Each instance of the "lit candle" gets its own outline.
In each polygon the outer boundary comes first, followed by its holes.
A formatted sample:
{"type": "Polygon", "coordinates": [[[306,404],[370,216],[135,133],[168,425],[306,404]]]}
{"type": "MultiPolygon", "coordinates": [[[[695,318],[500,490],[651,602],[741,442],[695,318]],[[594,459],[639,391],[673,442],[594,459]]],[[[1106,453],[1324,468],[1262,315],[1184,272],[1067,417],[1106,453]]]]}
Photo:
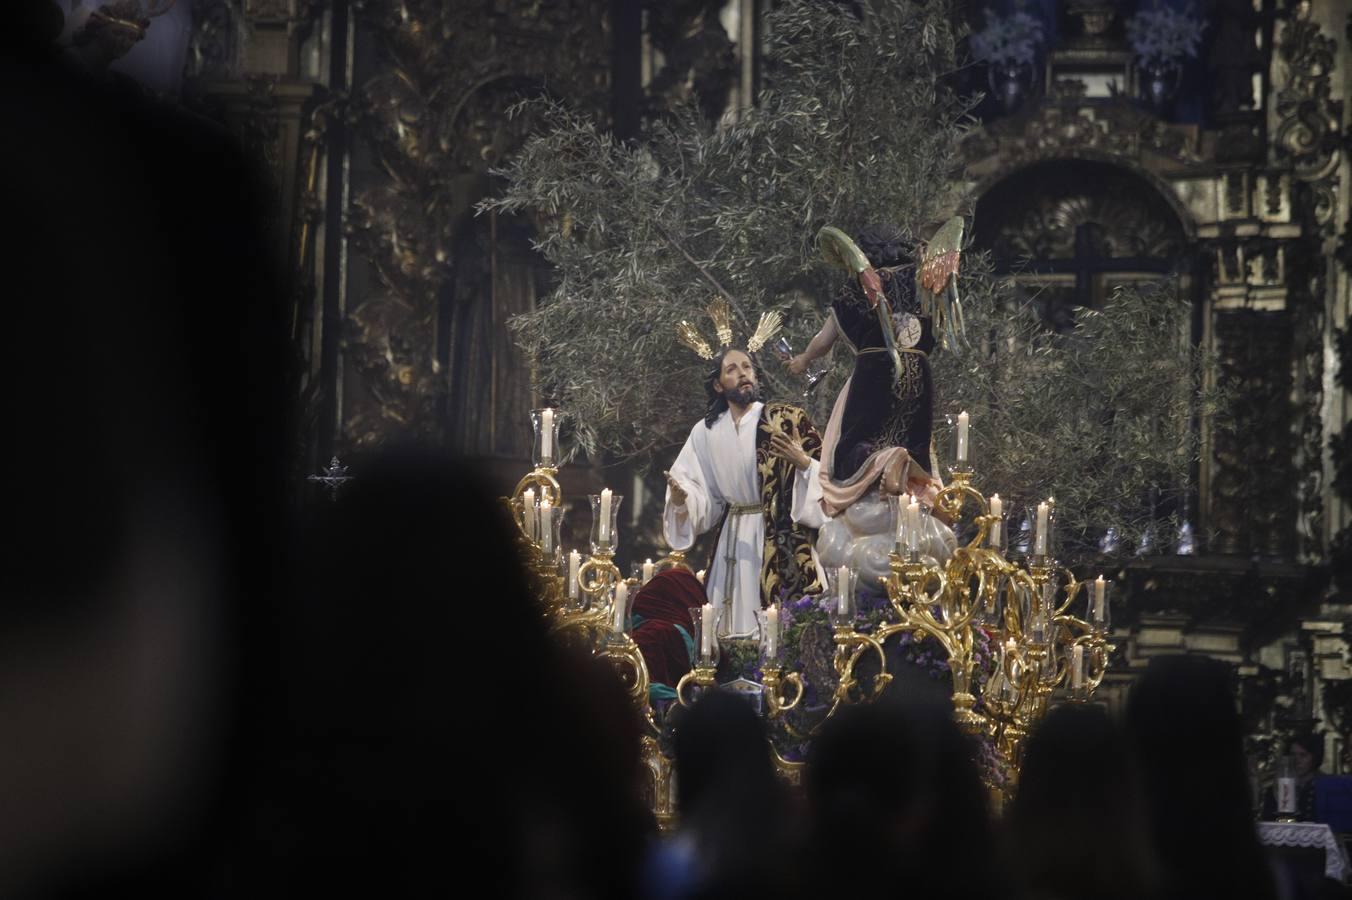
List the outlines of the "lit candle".
{"type": "Polygon", "coordinates": [[[1105,620],[1106,604],[1106,582],[1101,574],[1094,582],[1094,586],[1092,617],[1095,623],[1101,623],[1105,620]]]}
{"type": "Polygon", "coordinates": [[[553,553],[552,528],[553,512],[548,495],[543,495],[539,506],[540,536],[543,552],[547,555],[553,553]]]}
{"type": "Polygon", "coordinates": [[[610,543],[610,518],[612,493],[610,489],[604,487],[600,496],[600,508],[599,515],[600,519],[598,541],[603,544],[610,543]]]}
{"type": "Polygon", "coordinates": [[[967,411],[963,411],[958,415],[957,432],[957,444],[956,453],[958,463],[964,463],[968,461],[969,417],[967,411]]]}
{"type": "Polygon", "coordinates": [[[546,407],[541,414],[541,456],[543,461],[552,461],[553,451],[552,445],[554,421],[554,409],[546,407]]]}
{"type": "Polygon", "coordinates": [[[701,660],[707,662],[712,659],[713,635],[715,624],[715,611],[713,605],[706,602],[701,611],[702,618],[701,625],[701,660]]]}
{"type": "Polygon", "coordinates": [[[1084,647],[1080,644],[1076,644],[1072,646],[1071,655],[1071,689],[1078,692],[1083,686],[1084,678],[1084,647]]]}
{"type": "Polygon", "coordinates": [[[909,495],[909,502],[907,508],[907,539],[908,551],[918,552],[920,548],[920,508],[914,496],[909,495]]]}
{"type": "Polygon", "coordinates": [[[1277,811],[1280,816],[1293,818],[1298,810],[1297,781],[1295,776],[1293,760],[1288,755],[1279,759],[1277,783],[1277,811]]]}
{"type": "Polygon", "coordinates": [[[1035,535],[1034,556],[1045,556],[1047,552],[1049,524],[1049,505],[1044,501],[1037,506],[1037,521],[1035,535]]]}
{"type": "Polygon", "coordinates": [[[641,475],[636,472],[633,477],[630,492],[631,499],[630,522],[631,527],[637,528],[640,523],[641,515],[645,502],[645,496],[644,483],[641,475]]]}
{"type": "Polygon", "coordinates": [[[779,628],[779,608],[778,604],[773,604],[766,610],[766,657],[770,660],[777,659],[779,628]]]}
{"type": "Polygon", "coordinates": [[[578,600],[580,593],[579,578],[580,562],[581,564],[580,555],[577,550],[572,550],[569,555],[569,580],[568,595],[571,600],[578,600]]]}
{"type": "Polygon", "coordinates": [[[523,526],[528,538],[532,540],[536,540],[535,526],[536,522],[535,491],[531,488],[527,488],[523,494],[523,526]]]}
{"type": "Polygon", "coordinates": [[[1003,508],[1002,502],[998,494],[993,494],[989,500],[989,509],[990,515],[996,519],[991,526],[990,533],[989,542],[991,546],[999,547],[1002,537],[1002,521],[1001,519],[1003,508]]]}
{"type": "Polygon", "coordinates": [[[642,582],[645,584],[653,578],[655,566],[651,559],[646,559],[642,566],[642,582]]]}
{"type": "Polygon", "coordinates": [[[627,620],[628,582],[621,581],[616,585],[614,599],[614,632],[619,633],[626,631],[627,620]]]}

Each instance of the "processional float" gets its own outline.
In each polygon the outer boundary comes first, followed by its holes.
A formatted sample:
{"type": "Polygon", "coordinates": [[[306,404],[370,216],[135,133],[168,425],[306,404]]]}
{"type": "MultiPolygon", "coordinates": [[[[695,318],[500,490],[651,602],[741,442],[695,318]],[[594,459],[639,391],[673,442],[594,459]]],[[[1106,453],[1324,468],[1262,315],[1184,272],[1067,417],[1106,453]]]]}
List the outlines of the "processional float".
{"type": "MultiPolygon", "coordinates": [[[[895,536],[887,575],[879,579],[888,599],[882,622],[868,631],[859,628],[854,610],[860,587],[858,573],[846,566],[827,572],[823,603],[831,612],[835,680],[823,715],[806,738],[844,707],[877,699],[892,680],[883,646],[897,634],[932,638],[948,657],[955,720],[967,733],[991,744],[997,761],[986,779],[998,803],[1009,797],[1017,784],[1024,741],[1058,692],[1068,702],[1087,702],[1103,679],[1113,647],[1108,641],[1110,584],[1102,578],[1082,582],[1056,559],[1055,502],[1049,498],[1024,515],[1010,515],[998,495],[986,496],[975,486],[969,450],[969,418],[964,412],[956,418],[950,480],[929,506],[906,494],[888,499],[895,536]],[[940,519],[966,538],[944,558],[932,552],[940,519]],[[978,665],[978,644],[991,648],[990,665],[978,665]],[[860,678],[861,664],[875,658],[877,671],[860,678]]],[[[629,634],[629,603],[642,580],[623,577],[614,560],[618,539],[618,513],[623,497],[607,489],[589,497],[592,522],[587,550],[565,548],[561,539],[565,500],[556,475],[562,411],[549,407],[531,412],[534,466],[505,501],[516,523],[520,548],[551,629],[559,639],[584,649],[612,666],[625,685],[643,724],[642,751],[651,782],[651,804],[660,824],[670,826],[675,814],[671,758],[663,751],[659,719],[649,695],[650,679],[641,651],[629,634]]],[[[776,603],[762,612],[758,645],[764,716],[778,721],[804,703],[805,673],[783,666],[782,609],[776,603]]],[[[691,670],[676,685],[676,702],[688,707],[702,691],[716,688],[719,640],[713,606],[692,609],[691,633],[695,649],[691,670]]],[[[771,747],[778,768],[791,782],[800,779],[802,762],[787,760],[771,747]]],[[[687,565],[682,553],[674,552],[645,569],[645,575],[687,565]]]]}

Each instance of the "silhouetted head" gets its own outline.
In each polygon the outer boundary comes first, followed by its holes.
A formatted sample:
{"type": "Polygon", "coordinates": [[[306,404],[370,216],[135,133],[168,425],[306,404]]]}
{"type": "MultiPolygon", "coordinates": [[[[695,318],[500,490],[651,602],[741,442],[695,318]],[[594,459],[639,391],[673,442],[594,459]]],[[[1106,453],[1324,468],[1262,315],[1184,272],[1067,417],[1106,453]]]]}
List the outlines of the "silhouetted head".
{"type": "Polygon", "coordinates": [[[722,689],[705,693],[680,720],[675,737],[678,805],[683,814],[692,814],[706,802],[719,803],[719,798],[727,791],[742,792],[750,787],[759,791],[773,790],[775,776],[764,722],[747,701],[722,689]]]}
{"type": "Polygon", "coordinates": [[[1142,779],[1155,850],[1161,861],[1166,888],[1171,896],[1272,897],[1273,888],[1265,856],[1254,831],[1247,767],[1242,748],[1242,724],[1236,707],[1234,670],[1223,662],[1200,656],[1155,657],[1131,691],[1127,708],[1127,730],[1142,779]]]}
{"type": "Polygon", "coordinates": [[[997,875],[985,862],[993,850],[984,791],[974,761],[974,746],[953,722],[951,706],[892,694],[874,703],[847,708],[827,723],[811,748],[806,777],[807,796],[812,823],[811,845],[819,887],[842,877],[841,893],[872,889],[924,893],[937,890],[945,896],[992,897],[997,875]],[[863,860],[887,861],[885,865],[858,863],[863,860]]]}
{"type": "Polygon", "coordinates": [[[1030,896],[1089,896],[1124,899],[1153,896],[1157,880],[1138,780],[1124,736],[1101,707],[1072,704],[1054,708],[1028,739],[1020,775],[1017,795],[1003,825],[1010,870],[1030,896]]]}
{"type": "Polygon", "coordinates": [[[634,707],[610,667],[589,656],[575,656],[556,644],[526,579],[508,513],[483,487],[489,481],[468,463],[406,448],[351,460],[354,477],[336,503],[325,503],[305,537],[285,625],[284,712],[267,748],[280,771],[273,803],[296,836],[294,846],[259,840],[278,875],[271,881],[292,893],[345,886],[368,890],[426,883],[447,867],[474,868],[494,896],[537,896],[547,889],[582,896],[623,896],[644,832],[644,812],[638,803],[639,735],[634,707]],[[484,635],[510,635],[508,643],[484,635]]]}

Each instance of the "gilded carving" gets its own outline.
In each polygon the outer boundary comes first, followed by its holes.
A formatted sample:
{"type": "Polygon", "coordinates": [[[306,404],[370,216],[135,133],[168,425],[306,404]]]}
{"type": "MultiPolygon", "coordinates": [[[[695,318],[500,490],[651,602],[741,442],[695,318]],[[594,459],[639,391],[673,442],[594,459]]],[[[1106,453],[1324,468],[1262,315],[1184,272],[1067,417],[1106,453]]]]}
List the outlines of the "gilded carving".
{"type": "Polygon", "coordinates": [[[1335,223],[1337,208],[1337,170],[1341,157],[1341,104],[1331,99],[1331,72],[1335,65],[1337,48],[1335,40],[1320,33],[1319,25],[1311,20],[1309,0],[1297,0],[1290,9],[1290,18],[1282,29],[1277,50],[1285,66],[1285,82],[1278,92],[1276,110],[1281,119],[1275,134],[1275,147],[1279,155],[1289,160],[1296,178],[1310,185],[1315,222],[1328,228],[1335,223]]]}
{"type": "Polygon", "coordinates": [[[1325,311],[1326,268],[1316,240],[1307,239],[1290,246],[1288,253],[1290,261],[1288,276],[1290,303],[1296,313],[1293,340],[1294,372],[1298,415],[1295,452],[1298,549],[1300,559],[1315,562],[1324,556],[1324,438],[1323,415],[1324,385],[1324,335],[1327,319],[1325,311]]]}
{"type": "Polygon", "coordinates": [[[1183,163],[1199,161],[1194,141],[1185,129],[1169,125],[1127,101],[1102,106],[1044,105],[1025,115],[997,121],[986,128],[973,133],[963,147],[969,164],[997,154],[1006,164],[1022,164],[1033,161],[1080,156],[1122,158],[1138,161],[1146,151],[1183,163]]]}
{"type": "Polygon", "coordinates": [[[725,110],[731,89],[737,84],[738,66],[736,48],[719,18],[720,11],[727,4],[721,0],[698,0],[694,2],[676,3],[665,0],[648,0],[644,3],[648,17],[648,38],[663,63],[646,89],[650,114],[662,114],[693,95],[697,97],[702,115],[709,121],[717,121],[725,110]]]}
{"type": "MultiPolygon", "coordinates": [[[[548,4],[502,1],[454,4],[419,0],[368,0],[357,6],[359,27],[373,37],[383,56],[369,76],[358,71],[350,110],[355,134],[376,165],[354,176],[348,230],[358,263],[371,273],[369,292],[354,297],[343,340],[349,366],[343,429],[351,441],[372,446],[396,435],[413,435],[438,443],[474,440],[476,435],[445,432],[447,395],[473,403],[492,397],[496,354],[511,352],[474,338],[493,334],[491,308],[505,276],[484,263],[499,248],[473,235],[488,227],[486,219],[474,219],[473,206],[489,189],[489,171],[524,140],[532,121],[508,113],[521,99],[549,91],[593,112],[608,108],[609,95],[607,34],[594,25],[606,16],[609,4],[598,0],[548,4]]],[[[491,414],[474,431],[491,431],[491,414]]]]}
{"type": "Polygon", "coordinates": [[[1075,257],[1077,235],[1082,225],[1096,225],[1094,253],[1101,258],[1138,258],[1173,259],[1183,251],[1181,230],[1169,220],[1171,213],[1166,208],[1162,217],[1158,208],[1142,202],[1140,196],[1105,192],[1092,195],[1037,196],[1017,219],[1002,223],[993,246],[999,258],[1069,259],[1075,257]]]}
{"type": "Polygon", "coordinates": [[[238,75],[243,48],[248,37],[246,25],[236,0],[196,0],[193,9],[193,28],[190,36],[184,75],[189,78],[214,79],[229,79],[238,75]]]}

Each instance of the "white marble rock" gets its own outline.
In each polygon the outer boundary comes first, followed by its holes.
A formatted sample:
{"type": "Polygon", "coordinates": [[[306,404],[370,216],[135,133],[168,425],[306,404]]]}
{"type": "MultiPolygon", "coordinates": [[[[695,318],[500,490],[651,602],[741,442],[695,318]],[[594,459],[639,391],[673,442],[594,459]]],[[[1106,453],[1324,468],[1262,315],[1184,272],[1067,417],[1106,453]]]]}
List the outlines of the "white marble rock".
{"type": "MultiPolygon", "coordinates": [[[[876,492],[859,500],[834,519],[828,520],[820,530],[815,548],[821,565],[829,570],[846,564],[857,572],[860,585],[878,586],[880,579],[889,575],[889,557],[895,540],[896,522],[888,503],[876,492]]],[[[941,564],[949,559],[956,548],[957,540],[951,529],[935,518],[925,516],[929,540],[921,548],[922,555],[933,557],[941,564]]]]}

